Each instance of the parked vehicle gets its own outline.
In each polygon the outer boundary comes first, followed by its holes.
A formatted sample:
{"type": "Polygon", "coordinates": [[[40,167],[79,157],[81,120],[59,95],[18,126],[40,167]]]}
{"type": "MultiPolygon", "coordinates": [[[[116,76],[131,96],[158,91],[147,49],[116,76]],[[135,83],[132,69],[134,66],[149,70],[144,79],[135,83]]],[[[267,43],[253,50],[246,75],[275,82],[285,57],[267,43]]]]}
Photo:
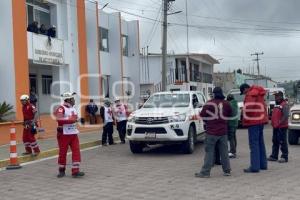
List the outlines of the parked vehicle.
{"type": "Polygon", "coordinates": [[[234,98],[238,103],[238,116],[240,116],[239,121],[239,125],[241,128],[242,124],[242,119],[243,115],[242,115],[244,103],[244,99],[245,95],[240,95],[240,90],[238,89],[234,89],[230,90],[228,94],[232,94],[234,97],[234,98]]]}
{"type": "Polygon", "coordinates": [[[199,139],[204,138],[204,124],[199,115],[203,106],[206,101],[206,98],[202,92],[194,91],[176,91],[172,92],[164,92],[154,93],[145,103],[142,108],[132,113],[128,119],[127,128],[127,135],[132,153],[141,153],[146,145],[164,144],[181,144],[184,152],[189,154],[193,153],[195,142],[199,139]]]}
{"type": "Polygon", "coordinates": [[[295,103],[290,109],[289,127],[288,132],[288,140],[290,145],[294,145],[298,144],[300,135],[300,81],[294,85],[296,96],[295,103]]]}
{"type": "Polygon", "coordinates": [[[279,91],[283,92],[284,96],[284,98],[286,98],[285,95],[285,89],[283,88],[265,88],[268,92],[266,96],[266,100],[268,105],[268,114],[270,119],[272,115],[272,111],[274,107],[276,104],[275,99],[274,92],[279,91]]]}

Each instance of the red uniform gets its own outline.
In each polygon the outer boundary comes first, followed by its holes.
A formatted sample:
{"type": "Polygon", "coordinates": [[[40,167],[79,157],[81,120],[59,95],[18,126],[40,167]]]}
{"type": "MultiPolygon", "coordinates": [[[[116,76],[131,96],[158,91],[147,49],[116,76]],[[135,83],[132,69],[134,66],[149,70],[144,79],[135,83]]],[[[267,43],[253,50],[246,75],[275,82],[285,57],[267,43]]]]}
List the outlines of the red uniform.
{"type": "Polygon", "coordinates": [[[67,103],[65,103],[59,107],[56,111],[55,113],[57,120],[58,124],[57,133],[57,138],[59,149],[59,155],[58,159],[59,169],[60,172],[64,172],[66,167],[67,155],[68,150],[69,146],[70,146],[72,153],[72,175],[76,174],[79,170],[81,160],[79,140],[78,135],[77,135],[79,132],[76,126],[76,124],[78,117],[77,113],[74,107],[67,103]]]}
{"type": "Polygon", "coordinates": [[[30,153],[31,154],[33,150],[34,152],[35,153],[39,153],[40,151],[39,147],[35,138],[35,136],[36,130],[34,126],[37,126],[36,122],[34,120],[35,113],[37,112],[36,107],[28,102],[27,104],[23,105],[22,111],[23,111],[24,126],[23,133],[23,142],[25,147],[26,153],[30,153]]]}
{"type": "Polygon", "coordinates": [[[287,118],[283,121],[281,123],[281,119],[282,119],[284,115],[283,110],[284,107],[287,106],[287,102],[283,100],[280,104],[281,105],[276,105],[273,110],[272,113],[272,117],[271,119],[273,128],[288,128],[288,118],[287,118]]]}

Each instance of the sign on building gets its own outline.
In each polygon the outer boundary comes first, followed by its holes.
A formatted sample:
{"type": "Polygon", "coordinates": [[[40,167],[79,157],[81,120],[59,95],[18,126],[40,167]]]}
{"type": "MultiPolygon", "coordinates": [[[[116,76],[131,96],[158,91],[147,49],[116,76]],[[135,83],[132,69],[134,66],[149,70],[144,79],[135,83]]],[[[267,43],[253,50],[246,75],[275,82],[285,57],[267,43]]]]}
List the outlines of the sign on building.
{"type": "Polygon", "coordinates": [[[48,37],[40,35],[34,34],[33,35],[33,63],[47,65],[55,65],[59,66],[64,64],[63,43],[63,41],[55,38],[48,39],[48,37]]]}

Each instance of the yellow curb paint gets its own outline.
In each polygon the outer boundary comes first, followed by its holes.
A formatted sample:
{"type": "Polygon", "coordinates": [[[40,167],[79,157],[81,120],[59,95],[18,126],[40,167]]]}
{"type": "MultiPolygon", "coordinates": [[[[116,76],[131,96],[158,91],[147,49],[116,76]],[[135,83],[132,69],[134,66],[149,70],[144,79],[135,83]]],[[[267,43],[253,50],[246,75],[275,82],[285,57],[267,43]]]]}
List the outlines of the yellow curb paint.
{"type": "MultiPolygon", "coordinates": [[[[52,157],[58,155],[58,148],[54,148],[56,149],[52,149],[45,151],[41,152],[38,156],[34,157],[30,156],[31,155],[23,156],[19,157],[18,159],[20,164],[23,163],[35,161],[41,159],[47,158],[48,157],[52,157]]],[[[95,140],[97,141],[92,141],[80,144],[80,150],[90,148],[92,147],[101,145],[101,140],[95,140]]],[[[4,159],[6,160],[0,160],[0,168],[3,168],[9,165],[10,161],[9,159],[4,159]]]]}

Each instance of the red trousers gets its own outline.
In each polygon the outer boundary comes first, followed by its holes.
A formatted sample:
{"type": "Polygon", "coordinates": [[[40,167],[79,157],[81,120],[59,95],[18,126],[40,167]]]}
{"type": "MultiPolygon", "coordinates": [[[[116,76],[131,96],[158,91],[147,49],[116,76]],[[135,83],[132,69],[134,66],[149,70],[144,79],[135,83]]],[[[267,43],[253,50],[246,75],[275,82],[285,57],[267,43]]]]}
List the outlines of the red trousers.
{"type": "Polygon", "coordinates": [[[64,135],[63,133],[59,133],[57,134],[57,138],[59,149],[59,158],[58,156],[59,171],[65,171],[67,162],[67,154],[69,146],[70,146],[72,153],[72,174],[79,172],[79,170],[81,159],[80,150],[79,139],[77,134],[71,135],[64,135]]]}
{"type": "Polygon", "coordinates": [[[29,128],[24,128],[23,131],[23,141],[25,148],[26,152],[28,153],[32,153],[32,151],[35,153],[39,153],[40,151],[39,147],[35,138],[35,135],[31,133],[31,129],[29,128]]]}

